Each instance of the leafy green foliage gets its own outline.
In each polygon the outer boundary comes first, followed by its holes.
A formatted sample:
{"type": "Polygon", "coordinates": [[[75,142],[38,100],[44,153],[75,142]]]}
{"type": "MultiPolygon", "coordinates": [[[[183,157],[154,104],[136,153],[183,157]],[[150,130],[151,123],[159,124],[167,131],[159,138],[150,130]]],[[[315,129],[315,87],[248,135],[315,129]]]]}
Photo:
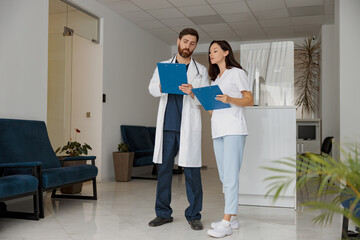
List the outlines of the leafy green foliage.
{"type": "Polygon", "coordinates": [[[360,201],[360,159],[357,144],[347,145],[347,153],[343,148],[339,148],[345,158],[342,160],[337,160],[326,154],[317,154],[307,153],[302,155],[298,155],[298,159],[287,159],[274,161],[274,165],[280,167],[264,167],[262,168],[274,172],[276,175],[263,180],[269,182],[266,196],[272,196],[274,201],[278,199],[281,193],[286,191],[293,181],[296,181],[296,189],[301,190],[305,188],[306,184],[317,183],[319,187],[316,192],[317,196],[333,196],[332,202],[327,202],[321,201],[321,197],[314,201],[308,201],[302,204],[313,209],[323,210],[321,214],[315,217],[313,221],[318,224],[323,225],[331,222],[335,213],[342,214],[351,220],[357,225],[360,225],[360,218],[356,217],[358,209],[355,208],[360,201]],[[352,199],[349,209],[343,208],[341,202],[352,199]]]}
{"type": "Polygon", "coordinates": [[[71,137],[70,139],[65,146],[57,148],[58,149],[54,152],[56,153],[60,153],[64,152],[70,156],[79,156],[83,154],[86,155],[88,154],[88,150],[92,150],[92,148],[87,144],[86,143],[82,144],[76,141],[76,134],[82,132],[77,128],[75,128],[75,141],[71,141],[71,137]]]}
{"type": "Polygon", "coordinates": [[[130,152],[130,148],[129,145],[123,142],[124,143],[118,144],[118,151],[121,152],[130,152]]]}
{"type": "Polygon", "coordinates": [[[86,143],[84,144],[83,145],[78,142],[74,141],[76,142],[67,141],[69,142],[65,145],[66,146],[60,147],[54,152],[56,153],[60,153],[64,152],[69,155],[72,156],[79,156],[83,154],[86,155],[88,154],[88,150],[92,150],[92,148],[87,144],[86,143]]]}

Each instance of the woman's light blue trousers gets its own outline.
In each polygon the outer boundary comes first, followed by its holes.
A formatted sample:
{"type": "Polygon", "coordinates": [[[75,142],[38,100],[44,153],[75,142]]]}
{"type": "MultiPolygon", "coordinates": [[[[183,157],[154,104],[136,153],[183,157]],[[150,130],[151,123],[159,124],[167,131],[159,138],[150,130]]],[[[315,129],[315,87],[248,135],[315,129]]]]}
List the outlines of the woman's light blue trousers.
{"type": "Polygon", "coordinates": [[[238,214],[239,183],[239,174],[243,156],[244,147],[246,139],[246,135],[229,135],[227,136],[221,137],[213,139],[214,150],[220,179],[223,184],[223,189],[225,197],[225,205],[224,214],[238,214]]]}

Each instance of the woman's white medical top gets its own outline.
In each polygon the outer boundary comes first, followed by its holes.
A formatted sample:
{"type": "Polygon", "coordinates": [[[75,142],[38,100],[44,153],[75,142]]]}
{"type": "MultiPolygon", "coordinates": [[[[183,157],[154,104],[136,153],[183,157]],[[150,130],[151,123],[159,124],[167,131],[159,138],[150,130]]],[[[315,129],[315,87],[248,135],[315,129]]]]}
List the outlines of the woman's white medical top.
{"type": "MultiPolygon", "coordinates": [[[[248,135],[245,117],[244,112],[244,107],[238,106],[234,104],[230,104],[231,108],[218,109],[213,111],[211,121],[212,134],[212,138],[216,138],[225,136],[230,135],[248,135]]],[[[218,85],[222,92],[227,95],[234,98],[243,98],[241,91],[250,91],[248,79],[246,74],[244,70],[234,67],[225,71],[220,78],[218,75],[214,82],[212,81],[211,85],[218,85]]]]}

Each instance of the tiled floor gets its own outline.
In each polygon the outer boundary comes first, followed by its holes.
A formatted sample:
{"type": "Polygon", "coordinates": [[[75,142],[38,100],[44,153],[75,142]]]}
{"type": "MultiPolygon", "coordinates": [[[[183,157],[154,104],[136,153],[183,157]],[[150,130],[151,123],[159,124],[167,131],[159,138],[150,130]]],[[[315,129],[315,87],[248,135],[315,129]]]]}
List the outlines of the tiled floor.
{"type": "MultiPolygon", "coordinates": [[[[17,239],[37,240],[42,239],[70,240],[93,239],[111,240],[116,239],[130,239],[173,240],[212,239],[206,232],[212,221],[220,220],[223,213],[223,197],[216,169],[209,169],[202,172],[202,176],[204,192],[203,216],[202,220],[206,229],[202,231],[192,231],[184,216],[184,210],[187,206],[187,202],[183,175],[175,175],[173,179],[173,188],[172,203],[174,222],[155,228],[148,227],[148,223],[154,216],[154,205],[156,186],[156,181],[146,180],[133,180],[129,182],[105,182],[98,184],[98,201],[69,200],[60,200],[52,201],[48,194],[46,201],[46,207],[45,218],[38,221],[7,219],[0,219],[0,240],[17,239]]],[[[224,239],[253,240],[321,240],[340,240],[341,216],[335,216],[331,226],[320,228],[310,221],[317,213],[306,211],[295,211],[291,209],[261,207],[239,206],[240,229],[234,231],[232,235],[224,239]]],[[[23,207],[31,206],[31,201],[15,203],[23,207]]],[[[91,193],[91,185],[87,184],[82,192],[91,193]]]]}

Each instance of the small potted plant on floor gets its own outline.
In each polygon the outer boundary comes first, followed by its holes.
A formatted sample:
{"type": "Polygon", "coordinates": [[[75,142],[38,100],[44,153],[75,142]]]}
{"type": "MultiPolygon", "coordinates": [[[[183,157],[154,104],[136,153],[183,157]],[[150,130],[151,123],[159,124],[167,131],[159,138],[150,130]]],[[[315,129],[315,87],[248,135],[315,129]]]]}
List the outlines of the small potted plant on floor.
{"type": "Polygon", "coordinates": [[[117,152],[113,152],[113,157],[114,167],[115,177],[116,181],[125,182],[130,181],[132,173],[133,162],[134,158],[134,152],[130,152],[130,147],[126,143],[122,143],[118,145],[118,150],[117,152]]]}
{"type": "MultiPolygon", "coordinates": [[[[60,161],[65,158],[71,156],[69,157],[74,157],[82,155],[87,155],[89,150],[93,150],[92,149],[87,143],[82,144],[76,141],[76,134],[81,132],[80,130],[76,128],[75,131],[75,141],[73,141],[70,137],[70,141],[66,142],[68,143],[62,147],[60,147],[54,152],[57,153],[55,154],[64,152],[68,155],[64,156],[58,156],[58,157],[60,161]]],[[[62,193],[69,194],[71,194],[80,193],[82,189],[82,183],[78,183],[76,184],[71,185],[73,186],[65,187],[60,189],[62,193]]],[[[63,166],[73,166],[77,165],[86,164],[86,160],[81,160],[77,161],[68,161],[70,162],[64,161],[62,165],[63,166]]]]}

